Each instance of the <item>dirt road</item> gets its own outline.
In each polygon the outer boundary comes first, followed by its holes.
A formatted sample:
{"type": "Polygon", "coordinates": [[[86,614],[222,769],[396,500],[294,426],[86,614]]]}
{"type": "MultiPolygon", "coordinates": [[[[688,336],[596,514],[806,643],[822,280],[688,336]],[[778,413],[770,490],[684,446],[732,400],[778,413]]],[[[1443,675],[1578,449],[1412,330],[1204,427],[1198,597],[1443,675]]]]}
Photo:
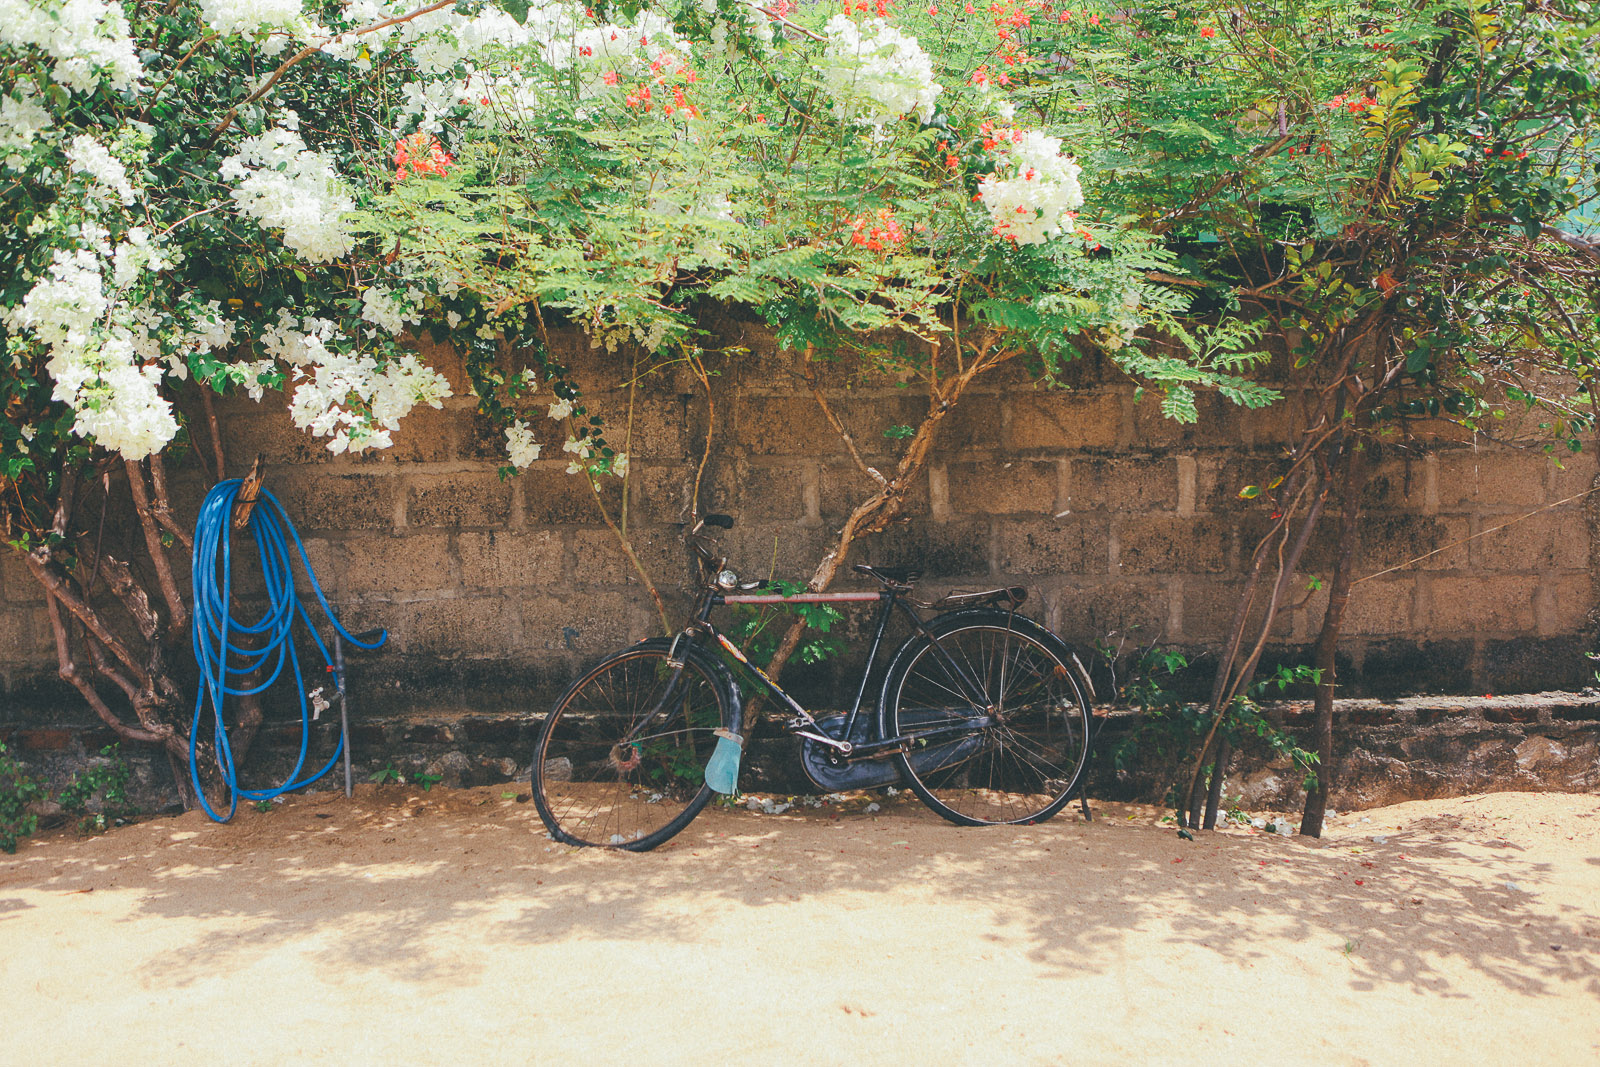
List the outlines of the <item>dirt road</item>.
{"type": "Polygon", "coordinates": [[[198,814],[151,820],[85,840],[63,831],[0,859],[0,1001],[6,1012],[0,1062],[29,1065],[102,1063],[847,1064],[1406,1063],[1600,1063],[1600,796],[1502,794],[1408,804],[1338,818],[1322,843],[1237,830],[1181,841],[1154,809],[1102,804],[1093,825],[1066,815],[1040,827],[963,829],[944,824],[907,796],[775,815],[712,809],[669,847],[641,856],[570,850],[546,840],[533,809],[492,789],[452,792],[364,786],[354,798],[306,795],[222,827],[198,814]]]}

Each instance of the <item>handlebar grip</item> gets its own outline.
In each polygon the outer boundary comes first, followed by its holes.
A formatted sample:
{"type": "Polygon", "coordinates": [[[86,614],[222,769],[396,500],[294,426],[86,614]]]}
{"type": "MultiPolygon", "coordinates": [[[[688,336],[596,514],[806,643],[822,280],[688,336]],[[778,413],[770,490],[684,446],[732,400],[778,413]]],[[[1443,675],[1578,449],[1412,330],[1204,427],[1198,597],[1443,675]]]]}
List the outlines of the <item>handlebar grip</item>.
{"type": "Polygon", "coordinates": [[[716,513],[712,513],[704,516],[702,521],[705,525],[717,527],[725,529],[730,529],[734,526],[734,521],[732,517],[724,514],[716,513]]]}

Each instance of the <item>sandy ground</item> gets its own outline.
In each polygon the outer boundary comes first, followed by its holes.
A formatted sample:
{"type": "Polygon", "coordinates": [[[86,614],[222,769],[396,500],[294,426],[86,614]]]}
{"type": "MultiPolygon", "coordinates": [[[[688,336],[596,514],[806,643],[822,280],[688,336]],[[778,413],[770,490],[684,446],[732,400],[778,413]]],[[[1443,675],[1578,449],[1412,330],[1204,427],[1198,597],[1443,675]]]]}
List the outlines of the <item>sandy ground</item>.
{"type": "Polygon", "coordinates": [[[1183,842],[1155,809],[1105,804],[1091,825],[1072,815],[1036,827],[964,829],[945,824],[908,797],[778,815],[711,809],[672,844],[645,856],[576,851],[548,842],[532,808],[495,788],[454,792],[364,786],[355,797],[308,795],[218,826],[198,814],[146,821],[85,840],[63,830],[0,858],[0,1061],[10,1064],[552,1063],[843,1064],[1407,1063],[1600,1063],[1600,796],[1498,794],[1404,805],[1341,817],[1322,843],[1236,830],[1183,842]]]}

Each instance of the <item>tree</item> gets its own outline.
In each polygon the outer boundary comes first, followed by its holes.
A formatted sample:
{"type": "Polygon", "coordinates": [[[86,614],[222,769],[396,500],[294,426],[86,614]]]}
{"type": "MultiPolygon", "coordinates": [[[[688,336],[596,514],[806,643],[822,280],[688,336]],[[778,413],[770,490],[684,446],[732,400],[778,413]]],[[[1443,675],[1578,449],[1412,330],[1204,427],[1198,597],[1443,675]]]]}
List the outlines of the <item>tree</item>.
{"type": "Polygon", "coordinates": [[[1337,546],[1324,617],[1315,647],[1318,774],[1308,796],[1301,832],[1319,836],[1333,767],[1332,701],[1338,682],[1334,655],[1358,563],[1355,551],[1370,444],[1407,440],[1410,418],[1447,418],[1492,435],[1500,404],[1520,401],[1547,409],[1556,450],[1577,449],[1594,426],[1591,376],[1600,244],[1562,227],[1594,197],[1597,154],[1592,140],[1600,67],[1589,42],[1600,23],[1593,4],[1457,0],[1419,5],[1320,0],[1296,5],[1242,3],[1219,15],[1192,8],[1136,12],[1111,23],[1095,84],[1116,109],[1103,127],[1127,206],[1180,255],[1194,297],[1190,322],[1221,315],[1257,320],[1290,345],[1294,376],[1313,399],[1275,482],[1241,488],[1241,497],[1259,498],[1270,514],[1210,692],[1214,722],[1179,810],[1187,825],[1212,827],[1229,752],[1226,717],[1255,674],[1279,611],[1296,593],[1301,556],[1318,524],[1337,514],[1337,546]]]}

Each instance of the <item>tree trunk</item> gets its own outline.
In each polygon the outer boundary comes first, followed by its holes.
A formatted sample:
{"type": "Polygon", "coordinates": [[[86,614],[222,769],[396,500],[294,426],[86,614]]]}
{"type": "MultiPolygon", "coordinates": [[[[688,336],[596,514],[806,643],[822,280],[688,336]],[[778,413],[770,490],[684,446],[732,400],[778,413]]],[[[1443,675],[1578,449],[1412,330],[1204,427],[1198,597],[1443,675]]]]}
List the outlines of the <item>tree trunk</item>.
{"type": "Polygon", "coordinates": [[[1336,651],[1344,614],[1350,595],[1356,558],[1355,547],[1360,515],[1359,494],[1365,483],[1366,468],[1359,450],[1348,442],[1342,457],[1342,505],[1337,557],[1329,585],[1329,600],[1314,651],[1314,666],[1322,672],[1315,693],[1317,772],[1317,785],[1308,791],[1299,832],[1304,836],[1321,837],[1333,772],[1333,703],[1336,686],[1336,651]]]}

